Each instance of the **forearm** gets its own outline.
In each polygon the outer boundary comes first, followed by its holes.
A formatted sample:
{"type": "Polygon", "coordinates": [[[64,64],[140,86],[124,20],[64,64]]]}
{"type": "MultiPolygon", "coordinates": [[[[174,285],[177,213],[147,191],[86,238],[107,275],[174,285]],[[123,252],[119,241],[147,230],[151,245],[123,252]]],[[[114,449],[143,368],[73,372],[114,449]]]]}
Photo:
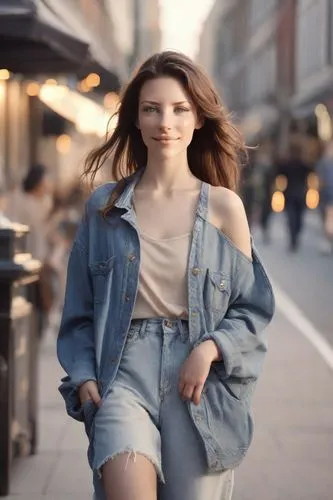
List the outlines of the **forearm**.
{"type": "Polygon", "coordinates": [[[221,322],[219,329],[206,335],[203,340],[204,345],[210,341],[215,345],[216,352],[222,353],[217,360],[215,357],[212,361],[222,361],[226,377],[249,378],[258,378],[262,367],[265,355],[267,351],[267,336],[264,328],[253,324],[251,325],[239,317],[234,319],[226,318],[221,322]]]}
{"type": "Polygon", "coordinates": [[[208,359],[211,359],[211,362],[220,361],[222,360],[222,355],[219,349],[217,344],[214,340],[208,339],[201,344],[202,348],[206,351],[208,359]]]}

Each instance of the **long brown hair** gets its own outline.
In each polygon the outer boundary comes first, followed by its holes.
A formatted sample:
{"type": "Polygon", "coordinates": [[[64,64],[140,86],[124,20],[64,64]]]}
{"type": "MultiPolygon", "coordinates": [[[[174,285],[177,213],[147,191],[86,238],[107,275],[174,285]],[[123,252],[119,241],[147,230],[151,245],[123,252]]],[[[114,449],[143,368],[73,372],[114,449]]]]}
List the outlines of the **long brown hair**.
{"type": "Polygon", "coordinates": [[[189,167],[194,176],[203,181],[215,186],[223,186],[233,190],[237,189],[239,178],[240,156],[247,150],[240,132],[234,127],[224,106],[210,80],[201,67],[196,64],[188,57],[180,53],[172,51],[165,51],[154,55],[149,58],[141,65],[123,91],[117,113],[118,117],[118,123],[113,133],[102,146],[91,151],[86,160],[84,172],[92,184],[97,173],[107,159],[112,155],[111,175],[116,180],[123,179],[111,200],[105,208],[105,212],[110,209],[126,184],[126,178],[147,163],[147,149],[142,139],[140,130],[136,127],[140,92],[143,85],[146,81],[160,77],[172,77],[179,81],[196,107],[197,115],[204,125],[199,129],[194,131],[193,138],[187,150],[189,167]]]}

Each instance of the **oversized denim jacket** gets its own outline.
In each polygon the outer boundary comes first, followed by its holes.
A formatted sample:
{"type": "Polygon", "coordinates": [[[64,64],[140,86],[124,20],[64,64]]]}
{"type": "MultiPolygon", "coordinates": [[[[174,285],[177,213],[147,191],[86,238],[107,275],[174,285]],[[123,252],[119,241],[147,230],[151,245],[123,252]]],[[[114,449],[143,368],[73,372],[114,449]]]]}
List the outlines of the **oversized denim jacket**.
{"type": "MultiPolygon", "coordinates": [[[[208,339],[214,339],[222,355],[222,361],[214,362],[199,405],[188,403],[188,409],[204,450],[209,471],[220,471],[237,466],[246,454],[252,438],[251,397],[261,370],[267,348],[266,327],[274,314],[274,298],[271,285],[256,250],[252,244],[252,261],[236,248],[230,240],[207,220],[209,185],[203,182],[196,214],[188,263],[189,342],[194,346],[208,339]]],[[[69,261],[65,302],[57,345],[58,358],[68,376],[64,377],[59,389],[65,400],[68,414],[79,421],[88,418],[80,404],[77,387],[86,380],[96,380],[103,399],[115,380],[130,325],[137,292],[140,262],[140,245],[132,201],[133,191],[140,175],[139,171],[129,178],[125,189],[108,215],[104,218],[99,211],[105,206],[116,183],[107,184],[98,188],[87,202],[85,213],[74,242],[69,261]]],[[[89,415],[89,427],[93,427],[93,416],[89,415]]],[[[90,455],[94,452],[90,446],[90,455]]]]}

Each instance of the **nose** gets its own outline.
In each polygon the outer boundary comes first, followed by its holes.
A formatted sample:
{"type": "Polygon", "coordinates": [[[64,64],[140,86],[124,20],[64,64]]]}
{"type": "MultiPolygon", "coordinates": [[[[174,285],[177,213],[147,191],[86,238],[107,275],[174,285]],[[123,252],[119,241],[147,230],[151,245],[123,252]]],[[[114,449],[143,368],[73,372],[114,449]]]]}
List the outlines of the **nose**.
{"type": "Polygon", "coordinates": [[[160,115],[160,122],[159,126],[161,131],[166,130],[170,130],[172,126],[172,118],[170,113],[166,110],[164,110],[160,115]]]}

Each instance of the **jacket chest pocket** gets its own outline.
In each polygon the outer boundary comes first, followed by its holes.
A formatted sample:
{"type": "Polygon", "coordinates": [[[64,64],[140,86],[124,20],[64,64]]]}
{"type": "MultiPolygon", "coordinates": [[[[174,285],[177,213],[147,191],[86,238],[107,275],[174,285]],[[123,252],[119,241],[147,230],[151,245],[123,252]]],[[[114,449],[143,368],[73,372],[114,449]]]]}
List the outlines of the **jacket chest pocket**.
{"type": "Polygon", "coordinates": [[[215,315],[222,315],[227,310],[229,302],[230,292],[230,280],[224,273],[220,272],[214,272],[208,269],[205,277],[203,293],[204,295],[204,301],[205,309],[215,315]]]}
{"type": "Polygon", "coordinates": [[[93,293],[94,303],[103,303],[106,299],[108,288],[108,282],[112,279],[113,269],[115,258],[114,256],[104,261],[95,262],[89,266],[92,279],[93,287],[93,293]]]}

